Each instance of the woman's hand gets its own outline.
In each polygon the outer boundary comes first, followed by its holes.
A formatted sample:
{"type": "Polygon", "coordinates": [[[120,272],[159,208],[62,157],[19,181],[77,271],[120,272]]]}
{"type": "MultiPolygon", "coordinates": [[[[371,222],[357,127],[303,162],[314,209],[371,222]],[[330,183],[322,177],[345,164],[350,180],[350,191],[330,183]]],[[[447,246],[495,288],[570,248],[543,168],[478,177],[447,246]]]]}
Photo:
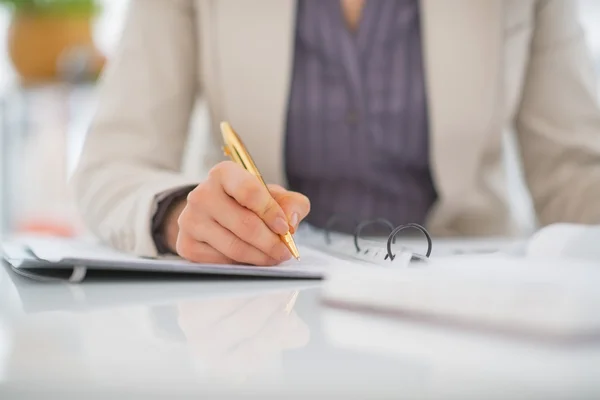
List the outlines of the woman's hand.
{"type": "Polygon", "coordinates": [[[278,236],[289,231],[294,233],[298,225],[309,213],[310,203],[307,197],[299,193],[288,191],[279,186],[269,184],[269,190],[254,176],[234,162],[224,161],[215,166],[210,172],[208,179],[190,192],[186,199],[173,207],[166,219],[165,230],[168,245],[182,257],[191,261],[201,263],[237,263],[261,266],[273,266],[292,258],[290,252],[278,236]]]}

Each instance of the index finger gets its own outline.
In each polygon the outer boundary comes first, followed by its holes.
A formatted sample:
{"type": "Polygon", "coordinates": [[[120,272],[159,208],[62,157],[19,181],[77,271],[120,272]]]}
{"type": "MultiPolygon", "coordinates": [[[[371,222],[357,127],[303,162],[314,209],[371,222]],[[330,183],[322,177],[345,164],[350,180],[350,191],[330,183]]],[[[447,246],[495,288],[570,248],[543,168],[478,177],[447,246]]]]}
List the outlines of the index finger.
{"type": "Polygon", "coordinates": [[[224,191],[241,205],[247,208],[253,212],[264,221],[267,226],[274,232],[281,235],[286,234],[289,230],[289,224],[285,214],[281,207],[274,199],[268,190],[258,177],[256,177],[239,165],[233,162],[224,162],[222,168],[217,170],[219,175],[219,181],[224,191]]]}

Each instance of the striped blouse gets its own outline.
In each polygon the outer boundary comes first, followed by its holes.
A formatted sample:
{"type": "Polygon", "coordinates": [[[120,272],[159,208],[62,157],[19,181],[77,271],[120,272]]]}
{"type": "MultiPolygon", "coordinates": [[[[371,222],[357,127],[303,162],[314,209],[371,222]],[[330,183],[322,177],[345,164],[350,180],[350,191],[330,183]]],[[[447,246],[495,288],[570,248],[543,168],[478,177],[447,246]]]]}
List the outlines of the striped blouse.
{"type": "Polygon", "coordinates": [[[359,28],[354,33],[347,29],[339,0],[299,0],[298,5],[293,75],[289,100],[286,138],[286,172],[291,189],[304,193],[311,201],[311,212],[306,221],[322,227],[333,214],[344,214],[360,220],[383,217],[396,225],[409,222],[423,223],[436,195],[430,172],[428,148],[428,121],[422,57],[418,0],[366,0],[359,28]]]}

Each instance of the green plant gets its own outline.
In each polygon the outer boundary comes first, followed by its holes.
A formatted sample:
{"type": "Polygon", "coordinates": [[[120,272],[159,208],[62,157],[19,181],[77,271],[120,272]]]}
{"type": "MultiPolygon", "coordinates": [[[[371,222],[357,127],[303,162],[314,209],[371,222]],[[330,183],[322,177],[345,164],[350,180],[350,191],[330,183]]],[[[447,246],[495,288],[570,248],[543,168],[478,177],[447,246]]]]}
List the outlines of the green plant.
{"type": "Polygon", "coordinates": [[[66,15],[91,15],[95,14],[99,11],[100,7],[98,0],[0,0],[0,5],[7,5],[13,12],[20,13],[66,15]]]}

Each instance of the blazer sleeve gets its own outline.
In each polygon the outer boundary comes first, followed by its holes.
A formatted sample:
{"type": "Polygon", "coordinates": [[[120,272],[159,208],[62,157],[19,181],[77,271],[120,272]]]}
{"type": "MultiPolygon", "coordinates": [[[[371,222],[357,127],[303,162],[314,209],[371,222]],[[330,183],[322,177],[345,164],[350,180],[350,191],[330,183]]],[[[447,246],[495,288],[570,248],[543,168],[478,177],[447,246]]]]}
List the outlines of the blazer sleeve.
{"type": "Polygon", "coordinates": [[[577,2],[569,0],[546,0],[537,2],[533,37],[530,50],[530,57],[520,107],[516,121],[516,128],[526,182],[531,194],[539,223],[543,225],[560,222],[585,223],[600,223],[600,113],[596,97],[597,86],[595,70],[586,41],[585,34],[578,20],[577,2]]]}
{"type": "Polygon", "coordinates": [[[191,117],[197,95],[197,63],[198,46],[194,0],[131,0],[121,40],[116,53],[107,66],[99,85],[98,107],[91,124],[80,160],[72,180],[76,200],[83,219],[88,229],[103,241],[120,250],[148,257],[157,256],[157,251],[151,232],[152,215],[155,211],[157,195],[163,192],[197,184],[195,179],[181,175],[181,165],[191,117]]]}

